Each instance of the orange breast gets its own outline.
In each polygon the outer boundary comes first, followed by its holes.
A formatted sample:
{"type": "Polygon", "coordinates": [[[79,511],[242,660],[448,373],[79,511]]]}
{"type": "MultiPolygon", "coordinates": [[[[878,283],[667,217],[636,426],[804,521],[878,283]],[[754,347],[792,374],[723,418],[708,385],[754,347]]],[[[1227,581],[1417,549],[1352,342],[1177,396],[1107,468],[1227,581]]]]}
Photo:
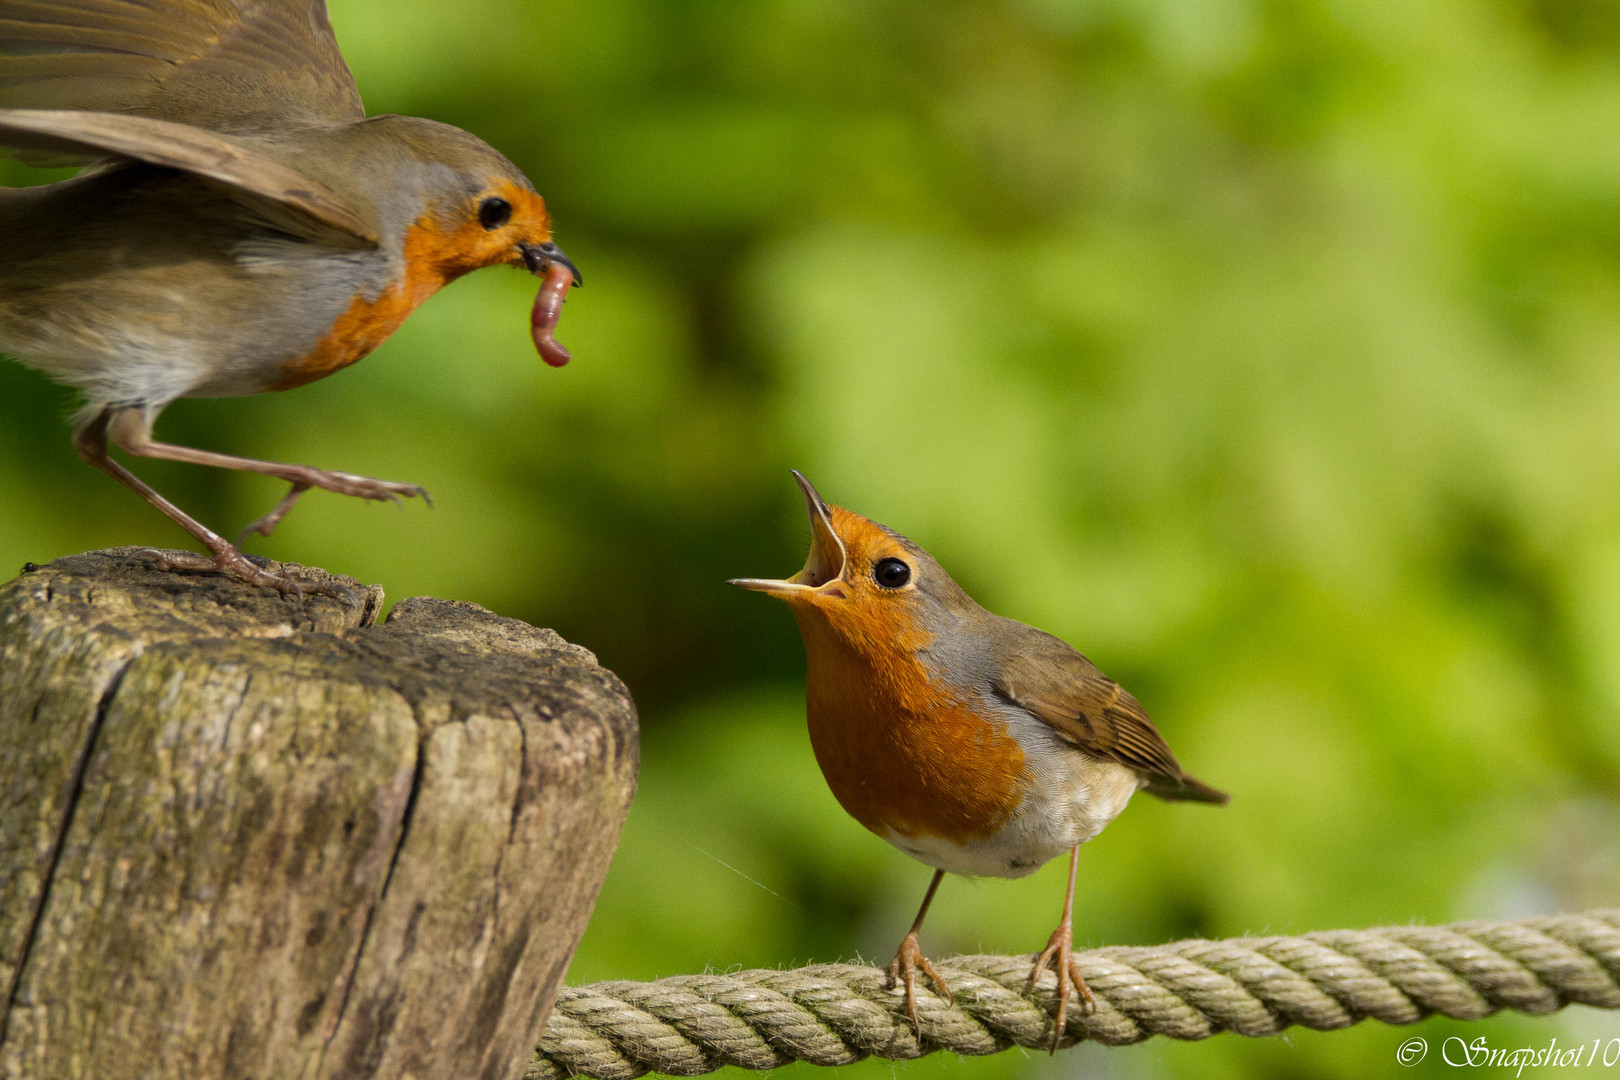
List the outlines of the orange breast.
{"type": "Polygon", "coordinates": [[[404,242],[405,276],[385,288],[373,301],[359,295],[310,352],[283,365],[280,378],[270,389],[279,391],[295,388],[324,377],[363,358],[384,342],[420,304],[458,274],[445,273],[444,260],[445,248],[457,239],[457,234],[441,231],[427,218],[409,227],[404,242]]]}
{"type": "MultiPolygon", "coordinates": [[[[470,271],[516,258],[512,238],[483,229],[474,217],[449,229],[427,214],[409,226],[402,245],[406,270],[402,278],[386,287],[373,301],[359,295],[309,353],[283,364],[280,378],[269,389],[286,390],[315,381],[359,360],[383,343],[420,304],[449,282],[470,271]]],[[[542,242],[550,237],[549,219],[540,196],[507,183],[498,190],[532,226],[534,242],[542,242]]]]}
{"type": "Polygon", "coordinates": [[[394,284],[387,289],[374,302],[358,297],[310,352],[283,365],[280,378],[269,388],[274,391],[293,389],[324,377],[363,358],[386,340],[420,302],[410,303],[406,289],[394,284]]]}
{"type": "Polygon", "coordinates": [[[1028,784],[1024,753],[1001,721],[979,715],[969,704],[933,686],[926,668],[907,650],[887,650],[875,656],[852,647],[813,616],[801,620],[810,659],[807,709],[812,747],[829,786],[844,809],[873,832],[914,837],[928,834],[959,843],[994,835],[1018,808],[1028,784]]]}

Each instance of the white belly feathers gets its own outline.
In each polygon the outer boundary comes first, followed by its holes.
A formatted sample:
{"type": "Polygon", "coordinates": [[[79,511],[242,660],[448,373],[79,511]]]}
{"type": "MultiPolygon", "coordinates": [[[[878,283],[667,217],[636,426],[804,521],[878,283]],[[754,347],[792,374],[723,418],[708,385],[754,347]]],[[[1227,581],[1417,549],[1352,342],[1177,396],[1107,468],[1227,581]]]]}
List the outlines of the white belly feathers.
{"type": "Polygon", "coordinates": [[[1132,794],[1144,784],[1141,778],[1127,766],[1083,752],[1063,739],[1046,724],[1018,707],[996,702],[996,713],[1015,729],[1024,750],[1032,790],[1010,820],[994,836],[961,844],[935,836],[906,837],[890,832],[886,838],[901,851],[929,865],[956,874],[1015,878],[1026,876],[1057,856],[1092,838],[1124,810],[1132,794]]]}

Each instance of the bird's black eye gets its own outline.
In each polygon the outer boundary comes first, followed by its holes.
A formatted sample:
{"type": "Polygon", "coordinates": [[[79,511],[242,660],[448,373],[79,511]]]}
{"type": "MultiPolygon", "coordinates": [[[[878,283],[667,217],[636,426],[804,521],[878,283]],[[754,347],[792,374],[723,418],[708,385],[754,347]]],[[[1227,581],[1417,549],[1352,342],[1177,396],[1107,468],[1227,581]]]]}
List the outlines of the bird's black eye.
{"type": "Polygon", "coordinates": [[[879,560],[873,568],[873,578],[879,586],[889,589],[898,589],[903,587],[911,580],[912,569],[903,559],[890,557],[879,560]]]}
{"type": "Polygon", "coordinates": [[[480,202],[478,210],[480,224],[487,230],[494,230],[506,224],[512,216],[512,205],[504,199],[497,197],[489,197],[480,202]]]}

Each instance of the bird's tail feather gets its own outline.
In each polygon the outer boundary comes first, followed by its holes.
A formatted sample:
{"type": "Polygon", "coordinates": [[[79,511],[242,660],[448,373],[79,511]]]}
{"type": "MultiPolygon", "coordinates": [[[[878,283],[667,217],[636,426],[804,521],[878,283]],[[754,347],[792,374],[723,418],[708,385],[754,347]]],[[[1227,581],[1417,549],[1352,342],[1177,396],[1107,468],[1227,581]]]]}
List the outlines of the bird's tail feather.
{"type": "Polygon", "coordinates": [[[1193,777],[1183,774],[1178,781],[1163,777],[1154,777],[1146,789],[1149,793],[1166,800],[1175,801],[1193,801],[1219,805],[1228,803],[1231,799],[1229,795],[1202,782],[1193,777]]]}

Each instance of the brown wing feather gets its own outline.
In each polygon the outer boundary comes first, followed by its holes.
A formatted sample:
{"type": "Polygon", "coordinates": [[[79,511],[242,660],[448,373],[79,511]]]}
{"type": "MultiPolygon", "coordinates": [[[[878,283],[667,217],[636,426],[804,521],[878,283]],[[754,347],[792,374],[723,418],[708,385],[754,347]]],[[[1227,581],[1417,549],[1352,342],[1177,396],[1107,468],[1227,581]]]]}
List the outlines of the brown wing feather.
{"type": "Polygon", "coordinates": [[[338,242],[375,244],[377,232],[364,217],[327,187],[265,155],[246,142],[185,125],[134,116],[61,110],[0,110],[0,143],[23,151],[91,157],[119,156],[186,171],[230,185],[296,212],[317,228],[298,230],[317,238],[338,242]]]}
{"type": "Polygon", "coordinates": [[[1060,736],[1089,753],[1125,764],[1145,777],[1148,791],[1163,798],[1225,803],[1229,797],[1185,773],[1138,701],[1118,684],[1105,677],[1088,659],[1059,639],[1025,626],[1028,635],[1019,635],[1018,647],[1002,658],[995,682],[996,692],[1051,726],[1060,736]]]}
{"type": "Polygon", "coordinates": [[[269,130],[279,126],[353,122],[365,115],[352,75],[338,50],[322,0],[109,0],[0,0],[0,108],[65,108],[128,113],[227,131],[269,130]]]}

